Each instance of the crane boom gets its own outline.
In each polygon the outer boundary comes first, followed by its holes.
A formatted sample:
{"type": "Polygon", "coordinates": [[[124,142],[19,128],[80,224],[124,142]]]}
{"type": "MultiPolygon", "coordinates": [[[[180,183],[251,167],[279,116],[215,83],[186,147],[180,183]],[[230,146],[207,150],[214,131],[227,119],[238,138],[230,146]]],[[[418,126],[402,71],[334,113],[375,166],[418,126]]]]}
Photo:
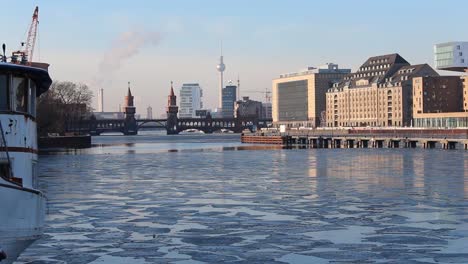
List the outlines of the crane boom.
{"type": "Polygon", "coordinates": [[[32,20],[28,33],[27,42],[25,43],[26,47],[25,48],[25,52],[28,58],[28,60],[32,62],[33,58],[33,54],[36,40],[38,24],[39,23],[38,18],[38,14],[39,10],[37,5],[32,16],[32,20]]]}

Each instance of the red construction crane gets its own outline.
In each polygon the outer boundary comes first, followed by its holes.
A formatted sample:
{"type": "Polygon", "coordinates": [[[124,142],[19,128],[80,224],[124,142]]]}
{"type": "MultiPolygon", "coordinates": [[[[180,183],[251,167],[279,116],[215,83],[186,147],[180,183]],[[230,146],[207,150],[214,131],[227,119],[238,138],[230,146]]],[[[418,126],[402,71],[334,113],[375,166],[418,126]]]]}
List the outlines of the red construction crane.
{"type": "Polygon", "coordinates": [[[38,20],[38,7],[37,5],[32,16],[32,20],[28,33],[27,41],[25,44],[25,49],[24,51],[27,56],[28,59],[31,63],[33,60],[33,55],[37,34],[37,30],[39,21],[38,20]]]}

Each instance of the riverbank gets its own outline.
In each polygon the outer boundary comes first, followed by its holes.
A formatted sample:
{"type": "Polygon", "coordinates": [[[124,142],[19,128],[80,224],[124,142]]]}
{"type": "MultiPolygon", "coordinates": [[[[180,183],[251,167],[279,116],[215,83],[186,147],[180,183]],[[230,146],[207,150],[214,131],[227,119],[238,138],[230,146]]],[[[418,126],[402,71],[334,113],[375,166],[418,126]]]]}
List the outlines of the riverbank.
{"type": "Polygon", "coordinates": [[[278,144],[286,146],[300,146],[312,148],[419,148],[430,149],[434,148],[449,149],[461,149],[468,150],[468,129],[351,129],[329,130],[315,129],[317,130],[291,130],[284,133],[270,132],[260,132],[248,134],[242,134],[241,139],[241,143],[266,144],[278,144]]]}
{"type": "Polygon", "coordinates": [[[81,135],[79,136],[66,136],[44,137],[38,137],[38,145],[39,149],[62,148],[90,148],[92,143],[91,142],[91,135],[81,135]]]}

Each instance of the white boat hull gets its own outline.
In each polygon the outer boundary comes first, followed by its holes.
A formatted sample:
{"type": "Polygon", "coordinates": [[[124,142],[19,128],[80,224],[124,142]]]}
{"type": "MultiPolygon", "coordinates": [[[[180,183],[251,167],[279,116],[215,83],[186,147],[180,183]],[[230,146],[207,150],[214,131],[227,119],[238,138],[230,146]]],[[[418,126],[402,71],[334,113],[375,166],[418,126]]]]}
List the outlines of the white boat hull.
{"type": "Polygon", "coordinates": [[[43,194],[35,190],[22,189],[21,187],[17,187],[5,182],[0,179],[0,247],[7,255],[7,259],[0,262],[2,264],[14,262],[22,251],[24,251],[27,247],[41,236],[43,232],[45,214],[46,210],[46,200],[43,194]]]}

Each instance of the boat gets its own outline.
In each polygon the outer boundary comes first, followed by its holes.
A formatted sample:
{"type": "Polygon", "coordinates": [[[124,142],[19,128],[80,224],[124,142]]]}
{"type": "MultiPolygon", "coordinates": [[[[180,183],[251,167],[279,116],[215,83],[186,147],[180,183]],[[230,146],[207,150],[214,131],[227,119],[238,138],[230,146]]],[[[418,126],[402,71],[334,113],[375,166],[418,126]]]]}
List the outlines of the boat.
{"type": "Polygon", "coordinates": [[[5,45],[3,45],[3,55],[0,55],[0,177],[0,264],[9,264],[15,261],[19,255],[23,251],[43,234],[46,205],[46,197],[38,188],[37,170],[38,156],[36,114],[36,98],[48,90],[52,82],[47,69],[49,64],[28,62],[25,55],[13,54],[9,63],[5,54],[5,45]]]}

